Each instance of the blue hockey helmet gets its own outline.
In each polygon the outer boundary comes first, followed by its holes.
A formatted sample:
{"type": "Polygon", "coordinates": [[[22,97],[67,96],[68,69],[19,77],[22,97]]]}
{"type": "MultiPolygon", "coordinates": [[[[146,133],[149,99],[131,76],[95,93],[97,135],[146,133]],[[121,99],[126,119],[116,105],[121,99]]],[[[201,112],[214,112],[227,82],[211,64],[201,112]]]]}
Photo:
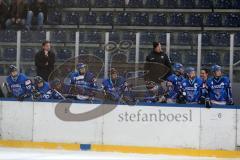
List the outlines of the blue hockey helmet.
{"type": "Polygon", "coordinates": [[[191,67],[187,67],[186,69],[186,73],[189,74],[194,71],[195,73],[195,68],[191,67]]]}
{"type": "Polygon", "coordinates": [[[222,68],[222,67],[218,65],[214,65],[211,67],[211,71],[214,72],[219,71],[220,70],[221,72],[222,68]]]}
{"type": "Polygon", "coordinates": [[[17,67],[13,65],[10,65],[9,68],[9,73],[11,73],[15,71],[17,71],[17,67]]]}
{"type": "Polygon", "coordinates": [[[37,84],[43,82],[44,82],[43,78],[39,76],[35,76],[37,77],[34,77],[34,83],[37,84]]]}
{"type": "Polygon", "coordinates": [[[183,65],[180,63],[175,63],[173,67],[174,72],[178,71],[183,70],[183,65]]]}
{"type": "Polygon", "coordinates": [[[79,70],[86,67],[86,64],[82,63],[78,63],[76,68],[78,69],[76,70],[79,70]]]}

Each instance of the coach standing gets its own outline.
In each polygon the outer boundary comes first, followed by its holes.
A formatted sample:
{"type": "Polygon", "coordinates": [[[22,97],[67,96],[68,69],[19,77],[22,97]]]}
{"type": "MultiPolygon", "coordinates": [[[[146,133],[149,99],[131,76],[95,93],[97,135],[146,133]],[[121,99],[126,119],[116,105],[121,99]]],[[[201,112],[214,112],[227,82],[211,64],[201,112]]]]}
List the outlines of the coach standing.
{"type": "Polygon", "coordinates": [[[159,42],[153,42],[153,49],[150,54],[146,57],[146,60],[145,71],[147,71],[147,73],[145,76],[145,81],[153,81],[157,83],[158,83],[164,80],[170,75],[171,71],[171,62],[168,56],[163,51],[159,42]]]}
{"type": "Polygon", "coordinates": [[[50,41],[44,41],[42,44],[42,49],[36,54],[35,58],[35,62],[37,73],[37,75],[42,77],[45,81],[48,81],[49,76],[52,71],[54,70],[55,58],[55,54],[51,49],[51,45],[50,41]]]}

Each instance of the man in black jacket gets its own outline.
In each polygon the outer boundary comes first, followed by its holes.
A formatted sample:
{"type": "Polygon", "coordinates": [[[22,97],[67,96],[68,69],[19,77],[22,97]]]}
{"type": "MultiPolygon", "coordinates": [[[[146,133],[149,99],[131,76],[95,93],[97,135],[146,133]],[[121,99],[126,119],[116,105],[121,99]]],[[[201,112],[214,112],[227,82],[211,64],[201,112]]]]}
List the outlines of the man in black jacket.
{"type": "Polygon", "coordinates": [[[42,43],[42,49],[36,54],[35,58],[35,62],[37,73],[37,75],[41,77],[46,81],[48,81],[49,76],[54,69],[55,58],[55,54],[51,49],[51,45],[50,41],[46,41],[42,43]]]}
{"type": "Polygon", "coordinates": [[[8,8],[4,1],[2,0],[0,0],[0,29],[3,29],[4,27],[5,20],[7,19],[8,9],[8,8]]]}
{"type": "Polygon", "coordinates": [[[171,62],[168,56],[162,51],[161,44],[158,42],[153,42],[153,49],[151,53],[146,57],[146,61],[145,68],[146,74],[144,78],[145,78],[145,81],[152,81],[158,83],[159,83],[164,80],[166,80],[166,79],[171,72],[171,62]]]}

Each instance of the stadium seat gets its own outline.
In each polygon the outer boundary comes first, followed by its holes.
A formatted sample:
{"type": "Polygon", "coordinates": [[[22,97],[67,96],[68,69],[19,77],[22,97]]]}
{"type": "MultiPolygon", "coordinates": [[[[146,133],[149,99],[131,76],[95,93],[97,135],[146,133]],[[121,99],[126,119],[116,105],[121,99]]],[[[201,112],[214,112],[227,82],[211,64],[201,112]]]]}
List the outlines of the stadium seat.
{"type": "Polygon", "coordinates": [[[27,66],[29,67],[24,67],[25,74],[30,77],[32,77],[36,76],[36,71],[35,66],[27,66]]]}
{"type": "Polygon", "coordinates": [[[177,8],[178,6],[177,0],[164,0],[163,7],[166,8],[177,8]]]}
{"type": "Polygon", "coordinates": [[[200,8],[204,9],[213,8],[213,1],[211,0],[199,0],[198,4],[196,8],[200,8]]]}
{"type": "Polygon", "coordinates": [[[66,32],[63,30],[55,30],[57,31],[52,31],[51,34],[51,41],[54,42],[58,43],[67,42],[67,41],[66,37],[67,39],[66,32]]]}
{"type": "Polygon", "coordinates": [[[22,48],[21,51],[21,60],[26,61],[33,61],[36,53],[35,49],[27,47],[28,48],[22,48]]]}
{"type": "Polygon", "coordinates": [[[77,5],[76,4],[74,0],[67,0],[69,1],[63,0],[61,0],[59,1],[61,6],[64,8],[73,8],[77,5]]]}
{"type": "Polygon", "coordinates": [[[89,51],[88,50],[84,48],[80,48],[79,51],[80,56],[81,55],[85,54],[89,54],[89,51]]]}
{"type": "Polygon", "coordinates": [[[65,18],[64,23],[64,24],[69,25],[75,25],[79,24],[80,20],[80,14],[77,12],[66,12],[64,16],[64,20],[65,18]]]}
{"type": "Polygon", "coordinates": [[[180,4],[179,7],[182,8],[187,8],[191,9],[195,8],[195,0],[180,0],[180,4]]]}
{"type": "Polygon", "coordinates": [[[168,23],[172,26],[184,26],[184,15],[181,13],[173,13],[170,17],[170,23],[168,23]]]}
{"type": "MultiPolygon", "coordinates": [[[[224,53],[223,65],[229,65],[230,63],[230,53],[224,53]]],[[[240,55],[237,51],[236,53],[235,51],[233,59],[233,63],[235,63],[239,61],[240,61],[240,55]]]]}
{"type": "Polygon", "coordinates": [[[109,35],[109,41],[112,41],[118,43],[120,42],[120,37],[119,32],[110,32],[109,35]]]}
{"type": "Polygon", "coordinates": [[[46,5],[47,3],[48,7],[54,8],[59,6],[57,5],[59,5],[58,0],[46,0],[46,5]]]}
{"type": "Polygon", "coordinates": [[[123,34],[122,38],[123,36],[122,40],[128,41],[132,41],[134,44],[136,41],[136,33],[132,32],[123,32],[123,34]]]}
{"type": "Polygon", "coordinates": [[[16,42],[17,40],[17,32],[12,30],[2,30],[4,31],[0,31],[0,36],[1,34],[0,38],[1,42],[16,42]]]}
{"type": "Polygon", "coordinates": [[[165,45],[166,43],[166,33],[159,33],[158,40],[161,44],[165,45]]]}
{"type": "Polygon", "coordinates": [[[143,32],[142,34],[141,32],[140,40],[140,44],[151,44],[156,41],[156,37],[154,36],[157,34],[150,32],[143,32]]]}
{"type": "Polygon", "coordinates": [[[113,25],[113,14],[110,12],[106,12],[102,13],[100,16],[99,14],[98,21],[97,23],[101,25],[113,25]]]}
{"type": "Polygon", "coordinates": [[[124,12],[120,12],[117,16],[117,23],[116,21],[117,25],[123,25],[124,27],[124,25],[128,26],[131,25],[131,17],[130,13],[124,12]]]}
{"type": "Polygon", "coordinates": [[[110,6],[114,8],[123,8],[125,5],[125,1],[121,0],[111,0],[110,2],[110,6]]]}
{"type": "Polygon", "coordinates": [[[61,23],[62,15],[60,11],[50,11],[47,15],[48,19],[47,17],[47,24],[52,25],[60,25],[62,22],[61,23]]]}
{"type": "Polygon", "coordinates": [[[3,53],[3,57],[4,61],[16,61],[16,51],[17,53],[16,48],[5,48],[3,53]]]}
{"type": "Polygon", "coordinates": [[[188,23],[188,26],[198,27],[203,25],[203,16],[199,13],[193,13],[189,15],[188,21],[187,25],[188,23]]]}
{"type": "Polygon", "coordinates": [[[32,42],[41,43],[46,40],[46,32],[44,31],[34,31],[32,37],[32,42]]]}
{"type": "Polygon", "coordinates": [[[227,15],[226,14],[224,25],[228,27],[239,27],[240,25],[240,15],[235,13],[231,13],[227,15]]]}
{"type": "Polygon", "coordinates": [[[213,38],[213,45],[218,46],[229,46],[230,44],[230,34],[225,32],[219,32],[221,33],[216,33],[213,38]]]}
{"type": "Polygon", "coordinates": [[[131,50],[129,53],[127,62],[128,61],[129,62],[135,62],[136,57],[136,53],[135,50],[131,50]]]}
{"type": "MultiPolygon", "coordinates": [[[[192,65],[196,65],[197,63],[197,53],[195,52],[187,51],[185,55],[185,59],[184,57],[185,61],[184,64],[192,65]]],[[[181,54],[180,52],[179,54],[181,54]]]]}
{"type": "Polygon", "coordinates": [[[236,33],[235,32],[234,41],[236,47],[240,47],[240,32],[236,33]]]}
{"type": "Polygon", "coordinates": [[[108,0],[94,0],[94,7],[99,8],[107,8],[108,6],[108,0]]]}
{"type": "Polygon", "coordinates": [[[144,12],[140,12],[142,13],[135,13],[134,17],[133,18],[133,25],[140,26],[147,26],[149,23],[149,18],[148,13],[144,12]]]}
{"type": "Polygon", "coordinates": [[[84,14],[82,24],[87,25],[96,25],[97,18],[96,13],[92,12],[89,12],[84,14]]]}
{"type": "Polygon", "coordinates": [[[144,8],[159,8],[160,6],[160,0],[147,0],[145,5],[144,8]]]}
{"type": "Polygon", "coordinates": [[[204,32],[202,34],[202,45],[204,46],[208,46],[212,45],[212,37],[210,33],[204,32]]]}
{"type": "Polygon", "coordinates": [[[86,35],[86,39],[83,41],[86,43],[92,43],[96,44],[103,43],[103,38],[101,34],[102,33],[96,32],[87,32],[86,35]]]}
{"type": "Polygon", "coordinates": [[[208,65],[212,65],[216,64],[221,65],[222,64],[219,53],[218,53],[214,51],[210,51],[208,52],[203,54],[203,64],[208,65]]]}
{"type": "Polygon", "coordinates": [[[127,7],[134,8],[142,8],[143,6],[143,0],[129,0],[127,7]]]}
{"type": "Polygon", "coordinates": [[[176,51],[171,51],[170,55],[170,59],[172,63],[182,63],[182,55],[180,54],[176,51]]]}
{"type": "Polygon", "coordinates": [[[65,61],[70,58],[72,58],[72,51],[70,49],[66,48],[60,48],[62,49],[58,49],[57,52],[57,56],[56,56],[58,61],[65,61]]]}
{"type": "MultiPolygon", "coordinates": [[[[69,42],[75,43],[76,39],[76,31],[71,31],[66,33],[70,34],[69,35],[69,42]]],[[[84,42],[85,37],[85,33],[83,32],[79,32],[79,42],[82,43],[84,42]]]]}
{"type": "Polygon", "coordinates": [[[166,13],[157,13],[152,16],[151,25],[156,26],[166,26],[167,24],[167,18],[165,14],[166,13]]]}
{"type": "Polygon", "coordinates": [[[188,32],[181,32],[183,33],[178,33],[177,37],[177,41],[176,44],[184,45],[188,45],[192,43],[192,34],[188,32]]]}
{"type": "Polygon", "coordinates": [[[232,8],[232,0],[217,0],[216,7],[217,8],[225,9],[229,9],[232,8]]]}
{"type": "Polygon", "coordinates": [[[222,19],[221,14],[217,13],[210,13],[207,17],[207,26],[214,27],[218,27],[222,26],[222,19]]]}
{"type": "Polygon", "coordinates": [[[92,3],[90,1],[92,0],[77,0],[76,7],[79,8],[87,8],[91,6],[90,4],[92,3]]]}
{"type": "Polygon", "coordinates": [[[32,43],[33,42],[32,39],[32,34],[34,34],[30,31],[24,30],[26,31],[22,31],[21,34],[21,42],[24,43],[32,43]]]}
{"type": "Polygon", "coordinates": [[[239,0],[235,0],[234,2],[233,0],[233,8],[236,9],[240,9],[240,1],[239,0]]]}
{"type": "Polygon", "coordinates": [[[105,51],[102,49],[97,49],[94,51],[94,55],[95,55],[99,58],[103,60],[105,59],[105,51]]]}

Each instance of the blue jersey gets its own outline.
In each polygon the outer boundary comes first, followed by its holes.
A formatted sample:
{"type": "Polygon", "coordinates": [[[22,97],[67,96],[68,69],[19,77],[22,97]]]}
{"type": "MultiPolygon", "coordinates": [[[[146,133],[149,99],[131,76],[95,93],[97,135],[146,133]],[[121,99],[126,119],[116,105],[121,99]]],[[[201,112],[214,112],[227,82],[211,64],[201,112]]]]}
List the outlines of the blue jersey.
{"type": "Polygon", "coordinates": [[[178,94],[181,86],[181,84],[184,79],[184,77],[182,75],[178,76],[175,74],[170,75],[167,79],[167,83],[170,82],[171,84],[172,85],[167,84],[167,94],[166,98],[167,98],[171,99],[176,100],[178,94]]]}
{"type": "Polygon", "coordinates": [[[32,87],[32,83],[30,79],[28,79],[25,75],[20,73],[17,77],[18,78],[14,79],[13,78],[12,76],[8,76],[6,80],[7,80],[7,83],[13,95],[16,97],[22,96],[26,94],[31,94],[32,87]]]}
{"type": "Polygon", "coordinates": [[[39,88],[36,87],[37,91],[41,94],[41,97],[39,98],[44,99],[51,99],[52,97],[52,91],[48,83],[47,82],[43,82],[43,86],[39,88]]]}
{"type": "Polygon", "coordinates": [[[231,85],[230,81],[228,77],[223,76],[219,78],[213,78],[215,77],[210,78],[207,82],[208,96],[209,97],[211,101],[224,102],[222,103],[227,102],[231,99],[232,99],[231,85]]]}
{"type": "Polygon", "coordinates": [[[203,82],[201,78],[197,77],[196,76],[193,80],[187,79],[183,80],[182,83],[181,88],[182,86],[182,92],[186,94],[185,96],[184,94],[186,102],[189,103],[194,103],[199,102],[200,96],[201,98],[202,90],[203,82]]]}
{"type": "Polygon", "coordinates": [[[162,88],[158,85],[154,85],[156,86],[151,89],[148,89],[144,96],[144,101],[150,103],[151,103],[159,101],[159,99],[161,95],[163,92],[162,88]]]}
{"type": "Polygon", "coordinates": [[[89,72],[87,72],[83,75],[82,75],[78,72],[73,72],[70,76],[70,83],[73,84],[80,86],[94,88],[96,87],[95,80],[95,75],[91,72],[87,71],[89,72]]]}

